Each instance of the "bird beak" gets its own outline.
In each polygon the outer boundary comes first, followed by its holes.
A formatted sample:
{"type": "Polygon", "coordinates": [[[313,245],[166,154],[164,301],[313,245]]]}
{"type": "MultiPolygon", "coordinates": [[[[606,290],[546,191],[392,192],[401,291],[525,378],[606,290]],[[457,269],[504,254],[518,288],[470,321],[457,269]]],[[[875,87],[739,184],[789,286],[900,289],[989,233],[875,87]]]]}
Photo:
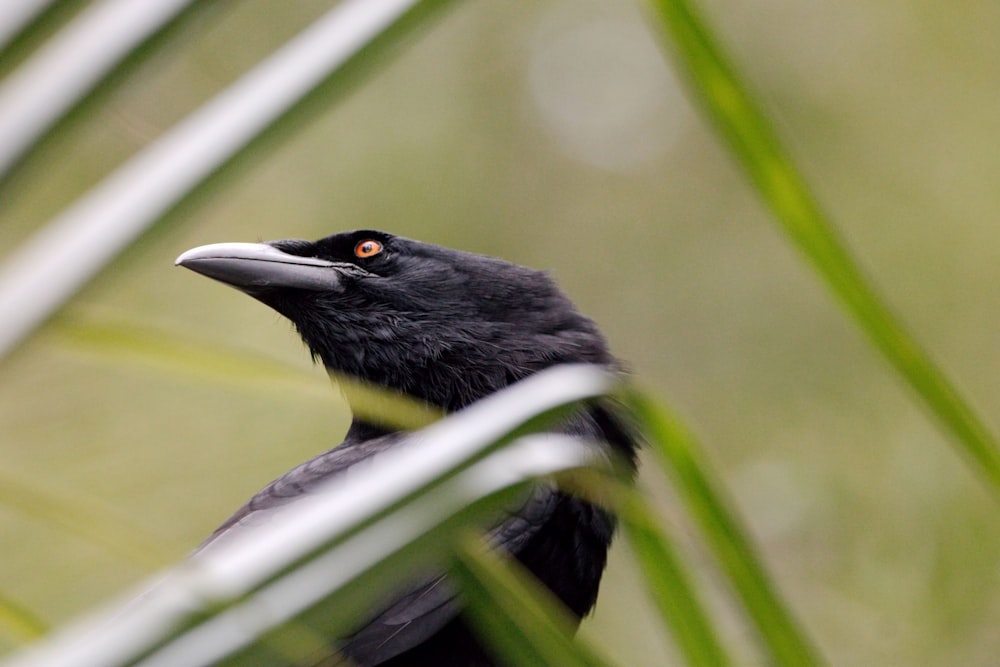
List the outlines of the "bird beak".
{"type": "Polygon", "coordinates": [[[265,243],[221,243],[196,247],[181,254],[175,261],[175,265],[184,267],[253,295],[271,288],[293,288],[316,291],[338,290],[341,284],[338,264],[326,260],[289,254],[265,243]]]}

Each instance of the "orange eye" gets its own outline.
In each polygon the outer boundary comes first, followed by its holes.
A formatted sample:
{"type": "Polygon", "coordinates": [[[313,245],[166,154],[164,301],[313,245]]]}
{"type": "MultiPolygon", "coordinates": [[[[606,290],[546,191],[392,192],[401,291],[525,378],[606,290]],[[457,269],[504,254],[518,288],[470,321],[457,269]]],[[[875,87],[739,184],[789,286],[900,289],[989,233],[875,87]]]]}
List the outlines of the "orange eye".
{"type": "Polygon", "coordinates": [[[358,258],[368,258],[378,254],[382,251],[383,247],[382,244],[374,240],[365,240],[360,242],[355,246],[354,253],[358,258]]]}

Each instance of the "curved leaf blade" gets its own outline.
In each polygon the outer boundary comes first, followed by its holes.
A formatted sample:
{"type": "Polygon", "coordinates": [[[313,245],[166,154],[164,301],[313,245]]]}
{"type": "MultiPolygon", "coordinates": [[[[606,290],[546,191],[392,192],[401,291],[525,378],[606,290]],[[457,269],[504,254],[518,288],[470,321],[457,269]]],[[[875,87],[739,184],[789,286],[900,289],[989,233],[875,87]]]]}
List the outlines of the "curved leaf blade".
{"type": "Polygon", "coordinates": [[[1000,498],[1000,448],[993,434],[941,369],[932,360],[869,283],[799,173],[759,104],[755,101],[692,3],[682,0],[656,0],[652,3],[678,65],[696,98],[786,234],[874,344],[939,421],[954,437],[957,446],[1000,498]]]}
{"type": "Polygon", "coordinates": [[[637,489],[612,476],[596,470],[587,469],[558,476],[562,486],[596,504],[607,506],[616,514],[624,534],[645,577],[645,583],[665,625],[688,664],[697,667],[725,667],[732,664],[714,628],[710,615],[701,603],[694,581],[667,533],[663,521],[658,518],[649,503],[637,489]]]}
{"type": "Polygon", "coordinates": [[[192,0],[148,0],[138,3],[127,0],[104,0],[90,5],[69,25],[0,84],[0,181],[6,179],[9,173],[46,133],[80,103],[128,57],[150,39],[165,29],[192,5],[192,0]]]}
{"type": "Polygon", "coordinates": [[[319,91],[351,81],[357,67],[373,61],[379,50],[394,42],[447,0],[351,0],[341,3],[260,64],[110,175],[29,239],[0,266],[0,359],[5,356],[135,239],[236,162],[249,147],[289,123],[293,112],[304,110],[319,91]]]}
{"type": "Polygon", "coordinates": [[[558,665],[562,667],[609,667],[613,664],[585,642],[573,639],[575,626],[568,613],[541,584],[532,581],[529,574],[518,571],[515,564],[505,562],[497,555],[484,549],[480,540],[469,537],[460,544],[457,560],[452,570],[459,580],[469,615],[479,633],[489,640],[495,651],[510,665],[558,665]]]}
{"type": "Polygon", "coordinates": [[[599,398],[612,390],[615,378],[596,366],[569,365],[545,370],[411,435],[409,439],[281,510],[281,520],[261,522],[215,543],[181,565],[148,583],[127,601],[68,628],[3,664],[39,667],[153,665],[210,665],[251,645],[284,622],[324,603],[323,630],[343,628],[369,608],[373,597],[413,571],[403,563],[438,562],[451,556],[455,537],[475,518],[477,524],[514,500],[523,501],[523,485],[533,479],[598,463],[592,446],[568,435],[526,433],[564,415],[581,401],[599,398]]]}
{"type": "Polygon", "coordinates": [[[708,465],[699,444],[677,419],[639,392],[632,392],[628,400],[646,428],[653,449],[661,465],[675,482],[680,496],[743,605],[763,644],[776,665],[788,666],[821,665],[824,661],[781,600],[780,595],[758,556],[746,531],[708,465]]]}

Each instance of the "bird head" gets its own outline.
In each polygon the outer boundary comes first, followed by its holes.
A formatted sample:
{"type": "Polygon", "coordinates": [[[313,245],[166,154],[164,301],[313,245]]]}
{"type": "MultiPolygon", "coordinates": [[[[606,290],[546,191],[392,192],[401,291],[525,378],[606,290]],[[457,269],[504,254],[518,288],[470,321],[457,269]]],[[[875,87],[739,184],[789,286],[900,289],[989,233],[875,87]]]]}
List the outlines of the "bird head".
{"type": "Polygon", "coordinates": [[[485,256],[450,249],[376,231],[342,232],[316,241],[286,240],[255,244],[229,243],[202,246],[183,253],[175,263],[236,288],[280,312],[292,322],[313,354],[330,371],[400,392],[451,412],[546,367],[561,363],[584,362],[614,367],[615,362],[595,324],[580,314],[547,273],[485,256]]]}

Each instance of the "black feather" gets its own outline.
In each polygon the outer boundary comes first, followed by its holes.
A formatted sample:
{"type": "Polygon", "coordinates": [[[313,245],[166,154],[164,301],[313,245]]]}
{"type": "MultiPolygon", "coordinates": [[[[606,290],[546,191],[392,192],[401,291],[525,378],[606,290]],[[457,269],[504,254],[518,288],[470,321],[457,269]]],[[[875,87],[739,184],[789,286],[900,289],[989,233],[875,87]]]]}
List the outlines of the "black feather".
{"type": "MultiPolygon", "coordinates": [[[[543,369],[562,363],[591,362],[621,372],[594,322],[580,314],[548,274],[489,257],[453,250],[370,230],[335,234],[315,243],[301,240],[275,241],[262,248],[268,259],[247,259],[243,249],[227,254],[226,245],[186,252],[177,262],[239,288],[291,319],[314,357],[331,371],[416,398],[450,413],[543,369]],[[362,259],[355,250],[370,239],[379,250],[362,259]],[[285,255],[270,258],[275,249],[285,255]]],[[[539,484],[523,505],[499,520],[487,535],[496,548],[512,554],[562,600],[578,619],[593,609],[614,528],[613,516],[550,485],[539,484]]],[[[360,667],[433,665],[438,667],[494,664],[461,618],[461,604],[445,573],[424,573],[387,599],[373,602],[372,614],[350,636],[332,640],[334,647],[360,667]]],[[[359,462],[395,445],[405,436],[380,423],[356,419],[342,444],[298,466],[264,488],[215,532],[202,548],[207,548],[245,524],[267,520],[274,511],[359,462]]],[[[581,409],[564,422],[562,431],[606,444],[634,471],[638,441],[620,409],[607,401],[581,409]]]]}

